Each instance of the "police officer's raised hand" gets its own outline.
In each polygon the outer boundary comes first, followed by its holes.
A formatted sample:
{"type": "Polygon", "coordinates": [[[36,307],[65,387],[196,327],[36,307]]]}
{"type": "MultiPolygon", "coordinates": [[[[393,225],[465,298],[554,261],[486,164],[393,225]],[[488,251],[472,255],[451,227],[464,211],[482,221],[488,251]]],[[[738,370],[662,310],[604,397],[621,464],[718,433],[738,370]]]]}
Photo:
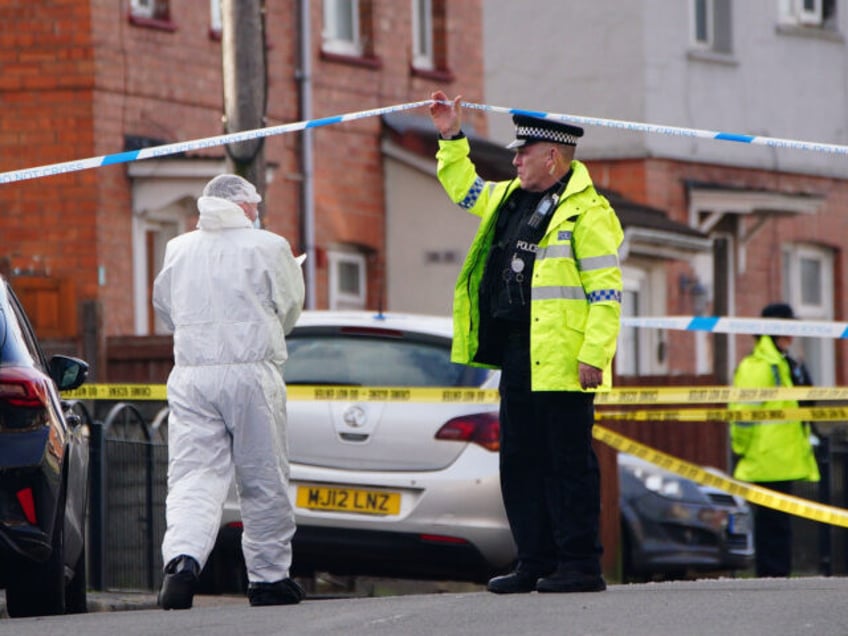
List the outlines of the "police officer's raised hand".
{"type": "Polygon", "coordinates": [[[603,378],[603,370],[581,362],[578,365],[579,378],[582,389],[593,389],[598,387],[602,384],[603,378]]]}
{"type": "Polygon", "coordinates": [[[461,96],[457,96],[451,101],[443,91],[439,90],[432,93],[430,98],[437,102],[452,102],[452,104],[433,103],[429,107],[430,116],[436,128],[439,132],[442,138],[448,139],[460,133],[461,129],[462,117],[461,96]]]}

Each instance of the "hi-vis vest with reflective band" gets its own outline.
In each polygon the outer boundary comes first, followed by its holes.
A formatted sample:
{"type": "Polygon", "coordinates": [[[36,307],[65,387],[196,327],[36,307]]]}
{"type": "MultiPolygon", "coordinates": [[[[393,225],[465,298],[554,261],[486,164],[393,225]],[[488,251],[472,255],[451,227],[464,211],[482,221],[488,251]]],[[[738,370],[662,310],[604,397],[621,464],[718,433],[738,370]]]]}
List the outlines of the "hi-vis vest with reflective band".
{"type": "MultiPolygon", "coordinates": [[[[603,391],[611,387],[611,364],[620,327],[622,280],[618,259],[618,249],[623,239],[623,233],[618,219],[606,199],[595,191],[586,167],[573,160],[571,177],[538,247],[532,272],[530,334],[532,391],[581,391],[578,372],[578,361],[603,369],[603,391]]],[[[453,141],[439,140],[438,178],[452,200],[482,219],[459,276],[454,293],[454,333],[452,358],[456,363],[473,364],[478,345],[479,309],[479,288],[493,238],[498,209],[510,193],[519,186],[518,179],[508,182],[487,182],[480,178],[468,156],[470,148],[467,138],[453,141]]]]}
{"type": "MultiPolygon", "coordinates": [[[[809,440],[809,425],[797,422],[732,422],[730,427],[733,452],[741,457],[734,471],[734,477],[743,481],[762,482],[796,480],[819,481],[820,477],[812,446],[809,440]]],[[[734,377],[734,386],[755,388],[779,386],[793,386],[789,363],[777,348],[771,337],[760,337],[753,351],[740,362],[734,377]]],[[[730,407],[736,409],[754,408],[761,409],[775,409],[798,408],[797,400],[776,400],[755,404],[737,403],[730,407]]]]}

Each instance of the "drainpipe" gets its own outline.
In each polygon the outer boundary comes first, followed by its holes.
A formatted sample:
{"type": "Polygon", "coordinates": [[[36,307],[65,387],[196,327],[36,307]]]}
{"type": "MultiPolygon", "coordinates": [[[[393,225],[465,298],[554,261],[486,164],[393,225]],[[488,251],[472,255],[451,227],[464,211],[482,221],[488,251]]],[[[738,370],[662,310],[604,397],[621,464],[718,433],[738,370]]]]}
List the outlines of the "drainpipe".
{"type": "MultiPolygon", "coordinates": [[[[307,255],[304,265],[305,269],[306,299],[306,309],[316,309],[316,253],[315,244],[313,159],[312,130],[308,128],[301,131],[301,169],[302,173],[301,192],[301,243],[307,255]]],[[[298,6],[300,29],[300,68],[296,76],[299,83],[300,119],[304,121],[312,118],[311,50],[310,0],[299,0],[298,6]]]]}

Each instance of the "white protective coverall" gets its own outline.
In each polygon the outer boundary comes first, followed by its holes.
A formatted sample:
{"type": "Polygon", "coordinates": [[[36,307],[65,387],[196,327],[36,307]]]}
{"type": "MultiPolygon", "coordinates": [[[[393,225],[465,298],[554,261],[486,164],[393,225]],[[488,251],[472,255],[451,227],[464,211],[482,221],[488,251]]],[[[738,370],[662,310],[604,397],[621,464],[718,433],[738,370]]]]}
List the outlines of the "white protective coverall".
{"type": "Polygon", "coordinates": [[[205,196],[198,198],[199,229],[173,238],[167,245],[163,268],[154,282],[153,302],[157,314],[174,333],[175,364],[167,383],[169,407],[168,436],[169,457],[166,529],[162,547],[164,563],[180,555],[192,556],[203,567],[215,543],[226,496],[234,473],[243,521],[242,548],[250,582],[274,582],[288,577],[291,560],[291,540],[296,528],[288,490],[289,469],[286,430],[286,394],[281,370],[287,354],[284,336],[295,326],[304,302],[304,283],[301,268],[285,238],[267,231],[255,229],[239,205],[223,198],[205,196]]]}

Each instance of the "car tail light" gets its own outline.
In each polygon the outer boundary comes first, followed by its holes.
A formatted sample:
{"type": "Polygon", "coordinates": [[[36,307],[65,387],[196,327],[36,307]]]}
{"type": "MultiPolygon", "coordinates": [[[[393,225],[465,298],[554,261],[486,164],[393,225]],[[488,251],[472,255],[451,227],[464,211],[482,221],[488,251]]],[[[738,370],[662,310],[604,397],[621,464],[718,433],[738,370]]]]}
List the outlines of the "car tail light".
{"type": "Polygon", "coordinates": [[[422,541],[434,543],[459,544],[467,544],[468,542],[466,539],[459,537],[445,535],[429,534],[422,534],[418,536],[422,541]]]}
{"type": "Polygon", "coordinates": [[[499,451],[499,421],[497,413],[487,412],[460,416],[450,420],[441,427],[434,437],[437,439],[470,442],[475,443],[493,452],[499,451]]]}
{"type": "Polygon", "coordinates": [[[27,520],[32,525],[37,525],[37,519],[35,511],[35,507],[32,489],[30,488],[25,488],[20,490],[16,493],[16,497],[27,520]]]}
{"type": "Polygon", "coordinates": [[[20,429],[35,428],[45,425],[47,421],[47,406],[49,402],[47,382],[44,376],[35,369],[19,367],[0,368],[0,429],[20,429]]]}

